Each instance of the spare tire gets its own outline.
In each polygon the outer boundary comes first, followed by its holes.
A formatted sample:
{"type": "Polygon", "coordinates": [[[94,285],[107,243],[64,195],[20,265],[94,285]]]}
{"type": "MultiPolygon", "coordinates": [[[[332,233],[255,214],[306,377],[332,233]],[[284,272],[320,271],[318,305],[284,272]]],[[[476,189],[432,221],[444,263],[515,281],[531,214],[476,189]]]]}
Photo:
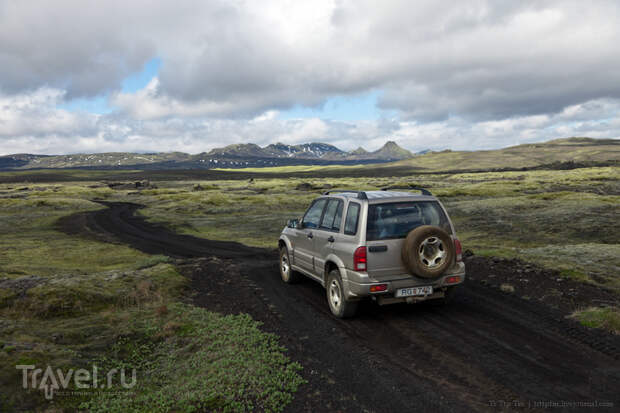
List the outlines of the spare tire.
{"type": "Polygon", "coordinates": [[[416,228],[409,232],[403,245],[402,252],[402,261],[409,272],[420,277],[427,278],[433,278],[437,277],[443,273],[453,264],[455,257],[455,253],[454,244],[449,234],[441,228],[435,226],[425,225],[416,228]]]}

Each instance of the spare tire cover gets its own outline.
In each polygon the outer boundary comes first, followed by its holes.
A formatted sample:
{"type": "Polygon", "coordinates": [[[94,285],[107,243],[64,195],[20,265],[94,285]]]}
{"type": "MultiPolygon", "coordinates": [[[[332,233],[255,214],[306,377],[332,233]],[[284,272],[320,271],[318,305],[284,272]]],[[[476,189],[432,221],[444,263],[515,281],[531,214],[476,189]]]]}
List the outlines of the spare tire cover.
{"type": "Polygon", "coordinates": [[[416,228],[409,232],[403,244],[402,253],[402,261],[409,272],[420,277],[429,278],[434,278],[444,273],[454,263],[455,255],[454,244],[449,234],[444,230],[435,226],[425,225],[416,228]]]}

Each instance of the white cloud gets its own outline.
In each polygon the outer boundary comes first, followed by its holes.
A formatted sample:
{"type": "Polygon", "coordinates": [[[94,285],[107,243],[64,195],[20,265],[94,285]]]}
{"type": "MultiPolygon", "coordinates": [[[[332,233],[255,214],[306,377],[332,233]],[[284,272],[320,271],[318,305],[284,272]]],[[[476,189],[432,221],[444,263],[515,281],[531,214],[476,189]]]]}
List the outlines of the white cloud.
{"type": "Polygon", "coordinates": [[[88,133],[92,132],[98,116],[90,114],[78,114],[56,109],[56,105],[62,101],[65,91],[44,87],[30,93],[21,93],[13,95],[0,95],[0,137],[16,137],[23,136],[44,137],[51,134],[58,135],[72,135],[78,129],[88,133]]]}
{"type": "Polygon", "coordinates": [[[215,116],[254,116],[266,110],[284,108],[296,104],[315,105],[330,96],[379,89],[386,91],[380,103],[386,108],[402,110],[411,120],[434,120],[456,115],[476,119],[560,112],[564,107],[603,97],[620,97],[620,62],[617,45],[620,40],[620,3],[613,1],[597,1],[595,5],[578,1],[522,1],[518,2],[429,0],[412,3],[405,1],[323,1],[305,2],[279,1],[200,1],[153,2],[109,0],[103,7],[93,8],[88,2],[61,0],[51,3],[3,2],[0,11],[0,87],[9,92],[37,88],[45,84],[65,89],[70,96],[91,95],[119,88],[120,80],[156,55],[162,59],[158,103],[145,115],[154,116],[174,110],[193,112],[183,104],[195,105],[215,116]]]}
{"type": "Polygon", "coordinates": [[[234,107],[231,103],[203,100],[191,102],[186,102],[160,93],[160,84],[159,79],[155,76],[145,88],[134,93],[125,93],[119,92],[112,95],[110,99],[111,104],[136,119],[145,120],[163,118],[173,116],[194,117],[196,116],[207,115],[215,116],[219,114],[226,114],[234,111],[234,107]]]}
{"type": "Polygon", "coordinates": [[[310,2],[265,0],[203,1],[181,0],[166,2],[108,0],[98,8],[81,0],[60,0],[53,2],[2,1],[0,9],[0,153],[37,150],[52,153],[82,150],[186,150],[195,152],[232,142],[253,141],[263,144],[279,140],[294,143],[311,140],[329,141],[350,149],[362,144],[372,149],[392,138],[413,149],[498,147],[515,142],[572,135],[618,136],[618,102],[620,95],[620,53],[620,3],[611,0],[592,3],[572,0],[501,2],[489,0],[462,1],[434,0],[419,1],[321,0],[310,2]],[[378,105],[396,116],[388,120],[345,122],[316,119],[278,120],[277,112],[298,105],[318,105],[333,96],[353,96],[379,90],[378,105]],[[70,112],[56,108],[65,99],[109,93],[114,113],[102,115],[70,112]],[[160,74],[144,89],[134,93],[122,93],[121,80],[155,57],[162,59],[160,74]]]}
{"type": "Polygon", "coordinates": [[[378,149],[388,138],[411,150],[434,149],[476,150],[571,136],[588,136],[604,138],[620,138],[620,103],[612,100],[595,100],[568,108],[560,114],[526,116],[494,121],[470,122],[456,117],[447,121],[422,123],[384,119],[368,121],[344,122],[314,118],[287,120],[279,119],[275,111],[268,111],[252,119],[215,119],[201,116],[189,117],[172,116],[139,120],[120,112],[98,115],[83,112],[75,113],[56,107],[64,92],[56,89],[42,88],[32,92],[9,96],[0,94],[0,154],[27,153],[61,154],[83,152],[144,151],[181,151],[196,153],[233,143],[253,142],[264,146],[277,141],[292,144],[314,141],[329,142],[345,150],[352,150],[361,145],[369,150],[378,149]],[[600,119],[600,113],[605,113],[608,118],[600,119]]]}

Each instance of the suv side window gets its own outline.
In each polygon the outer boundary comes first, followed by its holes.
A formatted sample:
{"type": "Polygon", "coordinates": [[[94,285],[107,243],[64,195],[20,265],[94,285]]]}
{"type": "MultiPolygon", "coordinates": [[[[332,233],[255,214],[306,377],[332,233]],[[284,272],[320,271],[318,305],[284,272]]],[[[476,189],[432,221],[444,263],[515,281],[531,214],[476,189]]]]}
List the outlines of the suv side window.
{"type": "Polygon", "coordinates": [[[345,228],[344,233],[348,235],[355,235],[357,231],[358,223],[359,218],[360,204],[354,202],[350,202],[348,206],[347,211],[345,223],[345,228]]]}
{"type": "Polygon", "coordinates": [[[337,232],[340,232],[341,224],[342,220],[342,216],[344,203],[341,201],[339,201],[332,227],[332,231],[333,230],[337,232]]]}
{"type": "Polygon", "coordinates": [[[326,207],[324,215],[320,225],[320,229],[331,230],[339,231],[340,227],[340,222],[342,214],[342,210],[343,202],[337,199],[331,199],[326,207]]]}
{"type": "Polygon", "coordinates": [[[314,202],[310,207],[302,219],[302,223],[304,228],[317,228],[322,215],[323,210],[327,202],[327,199],[323,198],[314,202]]]}

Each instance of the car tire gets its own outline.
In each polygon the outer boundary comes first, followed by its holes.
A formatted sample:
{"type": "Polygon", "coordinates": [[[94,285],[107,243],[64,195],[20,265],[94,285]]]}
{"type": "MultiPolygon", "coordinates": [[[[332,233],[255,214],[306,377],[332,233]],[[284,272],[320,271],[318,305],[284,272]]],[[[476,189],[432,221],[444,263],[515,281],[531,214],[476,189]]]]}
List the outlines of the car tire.
{"type": "Polygon", "coordinates": [[[401,253],[403,263],[410,273],[423,278],[434,278],[439,276],[447,270],[453,264],[455,257],[455,253],[454,244],[449,234],[441,228],[435,226],[425,225],[416,228],[409,232],[405,240],[401,253]]]}
{"type": "Polygon", "coordinates": [[[338,270],[336,269],[329,272],[327,280],[326,289],[327,298],[329,307],[333,315],[339,318],[348,318],[354,316],[356,312],[358,303],[357,301],[352,301],[346,300],[341,277],[338,270]]]}
{"type": "Polygon", "coordinates": [[[287,247],[281,247],[280,250],[279,265],[281,278],[285,283],[289,284],[293,284],[299,281],[301,277],[301,275],[293,270],[291,266],[289,253],[287,247]]]}

